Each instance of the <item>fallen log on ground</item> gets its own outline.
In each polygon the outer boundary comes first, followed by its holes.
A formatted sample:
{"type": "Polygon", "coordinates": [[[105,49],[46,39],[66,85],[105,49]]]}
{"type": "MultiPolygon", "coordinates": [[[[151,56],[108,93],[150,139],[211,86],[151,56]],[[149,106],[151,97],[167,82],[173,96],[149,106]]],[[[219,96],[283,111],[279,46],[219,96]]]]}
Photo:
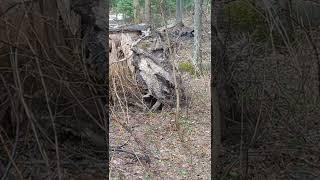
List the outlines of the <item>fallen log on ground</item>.
{"type": "Polygon", "coordinates": [[[134,24],[132,25],[126,25],[111,27],[109,27],[109,32],[110,34],[119,33],[140,33],[140,34],[144,31],[145,31],[149,28],[151,28],[148,25],[144,24],[134,24]]]}
{"type": "MultiPolygon", "coordinates": [[[[119,91],[114,91],[120,89],[117,85],[127,80],[127,90],[121,95],[126,96],[130,95],[133,97],[125,97],[134,101],[128,104],[134,104],[143,107],[152,111],[158,110],[162,108],[162,106],[174,107],[176,99],[175,87],[172,62],[169,62],[168,53],[169,52],[165,45],[160,33],[151,33],[143,28],[138,26],[128,26],[131,28],[114,30],[113,32],[109,37],[111,42],[109,47],[110,51],[109,61],[110,69],[109,78],[112,79],[113,84],[111,84],[111,99],[115,102],[115,98],[119,99],[119,91]],[[130,79],[134,81],[129,83],[130,79]],[[124,72],[116,72],[121,70],[124,72]],[[132,78],[128,78],[128,76],[132,76],[132,78]],[[132,89],[136,89],[133,92],[132,89]]],[[[181,102],[184,102],[185,98],[183,87],[181,85],[181,79],[178,74],[177,77],[180,89],[179,88],[181,102]]]]}

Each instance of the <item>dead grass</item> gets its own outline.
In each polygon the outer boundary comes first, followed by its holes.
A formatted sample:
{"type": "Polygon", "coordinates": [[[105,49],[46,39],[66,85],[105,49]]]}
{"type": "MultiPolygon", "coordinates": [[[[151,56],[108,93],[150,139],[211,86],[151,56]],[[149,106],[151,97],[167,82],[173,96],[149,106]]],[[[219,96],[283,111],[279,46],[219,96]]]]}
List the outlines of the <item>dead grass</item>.
{"type": "Polygon", "coordinates": [[[131,50],[131,45],[134,41],[131,39],[132,35],[128,34],[114,34],[110,36],[111,40],[110,41],[111,51],[109,55],[109,95],[111,102],[114,106],[121,107],[127,107],[131,103],[135,102],[139,102],[143,104],[141,97],[141,87],[139,87],[134,79],[133,73],[134,69],[132,65],[133,52],[131,50]]]}

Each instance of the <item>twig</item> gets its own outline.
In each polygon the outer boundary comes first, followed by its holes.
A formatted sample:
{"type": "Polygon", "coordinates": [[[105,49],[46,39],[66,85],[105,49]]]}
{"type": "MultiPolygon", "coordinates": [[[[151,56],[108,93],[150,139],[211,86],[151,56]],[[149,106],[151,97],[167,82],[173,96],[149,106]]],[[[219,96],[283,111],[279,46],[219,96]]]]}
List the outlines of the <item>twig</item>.
{"type": "MultiPolygon", "coordinates": [[[[7,85],[3,76],[2,74],[1,77],[1,78],[5,87],[8,92],[8,96],[9,96],[12,109],[13,112],[16,117],[16,123],[17,121],[16,130],[16,134],[15,141],[11,156],[14,159],[16,155],[16,150],[18,142],[20,127],[20,121],[18,117],[18,114],[14,105],[14,102],[10,91],[7,85]]],[[[13,162],[14,161],[10,161],[7,166],[6,169],[5,173],[3,175],[1,180],[5,180],[13,162]]],[[[2,131],[5,131],[0,127],[2,131]]],[[[0,135],[1,135],[1,131],[0,131],[0,135]]]]}
{"type": "Polygon", "coordinates": [[[125,150],[117,148],[110,148],[111,151],[117,152],[121,152],[129,154],[136,158],[138,160],[142,160],[140,159],[144,160],[147,164],[150,164],[151,163],[151,159],[150,158],[147,154],[143,155],[139,155],[133,152],[132,152],[125,150]]]}
{"type": "MultiPolygon", "coordinates": [[[[17,86],[20,100],[24,108],[25,112],[27,116],[30,121],[35,137],[39,150],[44,160],[45,160],[48,171],[50,171],[50,168],[46,153],[45,152],[42,147],[39,139],[38,134],[36,130],[35,124],[35,120],[31,110],[30,111],[29,107],[26,102],[23,95],[23,90],[21,82],[20,75],[18,71],[17,52],[13,53],[13,51],[11,47],[11,60],[13,65],[14,73],[13,71],[14,76],[14,80],[16,85],[17,86]],[[14,54],[14,57],[12,57],[13,56],[14,54]]],[[[17,51],[17,49],[14,50],[17,51]]]]}
{"type": "MultiPolygon", "coordinates": [[[[17,166],[14,160],[14,157],[15,156],[10,155],[10,153],[8,147],[7,147],[3,138],[1,134],[1,130],[0,133],[0,137],[1,143],[2,143],[5,150],[10,160],[10,162],[6,170],[6,171],[3,176],[2,179],[5,179],[8,172],[10,168],[11,162],[12,164],[15,168],[17,172],[20,177],[20,179],[24,179],[22,174],[18,167],[17,166]]],[[[14,154],[15,150],[14,149],[13,154],[14,155],[15,153],[14,154]]],[[[2,128],[1,129],[2,131],[2,128]]]]}
{"type": "MultiPolygon", "coordinates": [[[[179,90],[180,86],[177,82],[177,79],[175,62],[174,58],[172,58],[173,53],[171,47],[168,31],[166,30],[165,32],[166,36],[167,46],[169,50],[169,60],[172,60],[173,73],[176,97],[176,103],[175,118],[174,116],[175,123],[177,130],[179,138],[183,146],[188,153],[190,153],[191,157],[190,155],[191,165],[193,162],[192,151],[191,149],[186,143],[183,136],[183,132],[180,126],[179,117],[180,119],[180,95],[179,90]]],[[[162,19],[165,25],[165,27],[167,27],[167,23],[165,19],[163,7],[163,0],[161,0],[160,3],[160,11],[162,15],[162,19]]],[[[192,165],[192,169],[194,168],[192,165]]]]}

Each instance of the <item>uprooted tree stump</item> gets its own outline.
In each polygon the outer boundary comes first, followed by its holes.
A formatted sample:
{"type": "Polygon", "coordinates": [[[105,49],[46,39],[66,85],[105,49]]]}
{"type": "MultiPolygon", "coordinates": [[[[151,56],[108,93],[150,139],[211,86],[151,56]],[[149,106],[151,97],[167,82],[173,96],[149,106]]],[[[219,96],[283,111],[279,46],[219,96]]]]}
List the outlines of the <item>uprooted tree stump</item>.
{"type": "MultiPolygon", "coordinates": [[[[156,32],[151,32],[146,25],[132,25],[130,26],[120,27],[115,29],[111,29],[109,39],[109,59],[110,71],[109,75],[111,80],[111,92],[110,92],[112,103],[119,102],[120,99],[125,99],[129,105],[133,105],[154,111],[161,109],[163,105],[170,107],[175,105],[176,98],[175,87],[172,62],[169,62],[169,52],[168,48],[173,48],[165,46],[164,34],[165,30],[171,30],[175,28],[160,29],[156,32]],[[120,93],[124,98],[120,98],[120,93]]],[[[192,30],[178,32],[172,30],[169,37],[181,37],[188,36],[192,37],[192,30]]],[[[181,78],[177,74],[177,83],[179,83],[179,93],[182,104],[185,100],[185,95],[182,85],[181,78]]]]}

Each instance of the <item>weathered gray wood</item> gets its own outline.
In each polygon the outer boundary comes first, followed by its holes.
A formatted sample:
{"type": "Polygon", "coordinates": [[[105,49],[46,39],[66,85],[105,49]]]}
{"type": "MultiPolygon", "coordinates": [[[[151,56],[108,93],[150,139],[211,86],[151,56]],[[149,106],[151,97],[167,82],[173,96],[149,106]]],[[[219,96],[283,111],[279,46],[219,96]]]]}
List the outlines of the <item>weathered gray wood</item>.
{"type": "MultiPolygon", "coordinates": [[[[140,32],[145,34],[141,36],[136,40],[131,42],[132,57],[125,59],[128,60],[127,63],[133,65],[132,72],[135,76],[135,80],[139,86],[143,87],[144,91],[141,98],[149,105],[149,110],[154,111],[158,110],[162,105],[167,105],[173,107],[175,104],[176,95],[175,92],[175,86],[173,74],[173,67],[167,56],[168,51],[163,43],[160,33],[145,33],[148,27],[148,26],[141,24],[136,25],[129,25],[117,28],[112,30],[113,34],[109,36],[119,36],[119,38],[124,34],[126,34],[126,37],[132,36],[132,39],[137,38],[131,33],[127,33],[128,31],[135,32],[139,33],[140,32]]],[[[182,88],[180,89],[182,102],[185,96],[182,88]]],[[[179,85],[181,83],[181,78],[177,77],[179,85]]],[[[111,59],[118,62],[119,58],[115,60],[116,56],[111,59]]],[[[118,47],[123,49],[124,44],[123,44],[118,47]]],[[[115,49],[115,46],[111,47],[115,49]]]]}
{"type": "Polygon", "coordinates": [[[201,41],[202,23],[201,21],[202,17],[202,6],[203,0],[195,0],[195,5],[194,24],[194,28],[195,32],[194,45],[192,62],[196,70],[196,72],[198,72],[202,73],[201,65],[202,61],[201,54],[201,41]]]}
{"type": "Polygon", "coordinates": [[[159,66],[161,66],[160,63],[161,60],[150,53],[142,49],[136,47],[132,47],[132,51],[136,53],[138,55],[143,55],[147,57],[148,58],[154,62],[152,63],[154,63],[159,66]]]}
{"type": "Polygon", "coordinates": [[[146,31],[149,27],[148,25],[144,24],[134,24],[132,25],[126,25],[114,27],[109,27],[109,33],[118,33],[135,32],[142,33],[142,31],[146,31]]]}
{"type": "MultiPolygon", "coordinates": [[[[175,90],[175,86],[173,74],[173,67],[171,63],[168,59],[165,53],[165,49],[161,48],[149,47],[152,46],[157,46],[156,43],[142,49],[139,48],[139,42],[136,46],[132,47],[134,52],[133,63],[135,67],[135,72],[147,91],[145,96],[144,94],[144,98],[152,97],[157,101],[153,104],[150,110],[153,111],[157,110],[161,105],[161,104],[165,104],[170,106],[174,106],[176,97],[175,90]]],[[[151,36],[150,38],[140,41],[141,45],[146,41],[150,41],[151,36]]],[[[184,98],[184,94],[182,88],[180,88],[181,94],[184,98]]],[[[162,42],[159,37],[155,37],[159,40],[153,41],[158,42],[162,42]]],[[[180,77],[177,77],[180,84],[181,82],[180,77]]]]}

